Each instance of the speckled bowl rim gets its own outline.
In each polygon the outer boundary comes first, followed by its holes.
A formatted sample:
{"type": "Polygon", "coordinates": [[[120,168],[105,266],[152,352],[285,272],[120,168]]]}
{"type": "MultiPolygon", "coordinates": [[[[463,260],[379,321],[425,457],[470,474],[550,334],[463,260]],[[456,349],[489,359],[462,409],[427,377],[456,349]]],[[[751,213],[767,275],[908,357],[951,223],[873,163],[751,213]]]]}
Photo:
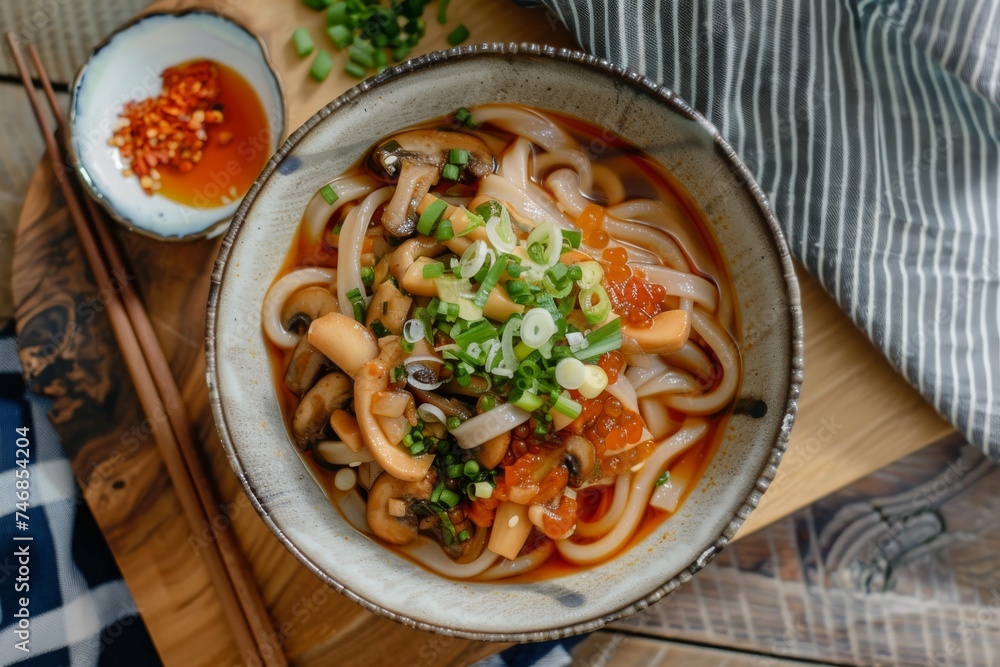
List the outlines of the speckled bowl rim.
{"type": "MultiPolygon", "coordinates": [[[[80,88],[91,60],[117,37],[146,20],[164,16],[179,18],[199,14],[218,18],[231,24],[244,32],[256,42],[260,50],[263,63],[272,76],[278,95],[281,114],[281,133],[279,137],[284,135],[289,113],[286,93],[283,81],[263,39],[241,22],[222,13],[204,8],[189,8],[174,10],[157,10],[141,13],[114,31],[104,40],[92,49],[87,59],[77,72],[70,87],[68,132],[62,139],[72,169],[86,194],[99,204],[112,220],[134,233],[161,241],[172,242],[187,242],[211,237],[216,230],[229,221],[234,221],[239,208],[230,216],[225,216],[198,232],[181,236],[165,236],[139,226],[122,215],[117,210],[98,188],[76,150],[71,131],[75,126],[77,114],[77,100],[80,88]]],[[[254,189],[255,181],[247,193],[254,189]]]]}
{"type": "Polygon", "coordinates": [[[459,47],[427,54],[402,63],[358,84],[322,108],[289,136],[252,185],[233,217],[231,226],[222,243],[212,276],[206,319],[206,369],[210,400],[222,443],[230,463],[251,503],[264,522],[291,553],[310,571],[331,587],[369,611],[415,628],[448,636],[480,641],[519,642],[551,640],[597,630],[612,622],[636,613],[670,593],[709,563],[730,541],[756,506],[776,474],[777,467],[785,451],[797,410],[803,374],[803,326],[799,287],[787,242],[762,190],[749,170],[711,123],[671,91],[637,72],[575,50],[526,43],[502,42],[459,47]],[[335,110],[382,84],[431,67],[440,62],[498,55],[513,58],[524,55],[568,62],[617,77],[653,96],[676,112],[693,121],[711,135],[720,155],[733,168],[756,203],[770,231],[775,254],[783,268],[790,323],[790,364],[788,396],[777,438],[751,490],[719,536],[686,567],[651,593],[612,612],[581,622],[534,632],[471,632],[428,623],[389,610],[355,593],[321,569],[286,536],[258,500],[231,438],[221,404],[217,370],[215,339],[220,288],[227,271],[230,252],[259,191],[301,139],[335,110]]]}

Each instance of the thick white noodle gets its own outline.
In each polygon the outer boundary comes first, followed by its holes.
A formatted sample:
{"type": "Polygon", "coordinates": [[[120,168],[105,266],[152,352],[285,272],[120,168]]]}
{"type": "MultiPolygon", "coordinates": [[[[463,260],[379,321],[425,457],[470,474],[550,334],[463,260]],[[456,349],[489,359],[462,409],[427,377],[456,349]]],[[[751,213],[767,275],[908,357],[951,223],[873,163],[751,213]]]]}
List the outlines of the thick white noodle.
{"type": "Polygon", "coordinates": [[[500,167],[498,173],[522,190],[527,190],[529,179],[529,161],[531,157],[531,143],[523,138],[519,137],[505,150],[500,159],[500,167]]]}
{"type": "Polygon", "coordinates": [[[261,317],[265,334],[271,342],[283,349],[290,349],[298,343],[299,336],[285,328],[280,314],[288,298],[303,288],[318,285],[331,287],[336,283],[338,272],[334,269],[310,267],[298,269],[285,275],[270,287],[263,301],[261,317]]]}
{"type": "Polygon", "coordinates": [[[702,306],[705,311],[714,313],[718,305],[718,288],[707,280],[691,273],[679,271],[659,265],[636,262],[629,262],[630,266],[641,269],[649,280],[664,287],[668,295],[691,299],[702,306]]]}
{"type": "Polygon", "coordinates": [[[552,222],[565,229],[574,227],[573,223],[551,200],[548,194],[532,183],[528,183],[530,191],[544,194],[544,197],[535,196],[517,186],[507,179],[497,174],[490,174],[481,181],[478,193],[508,203],[521,216],[537,224],[548,221],[552,222]]]}
{"type": "Polygon", "coordinates": [[[667,394],[690,394],[698,391],[698,384],[696,380],[682,371],[674,370],[669,370],[644,383],[641,387],[636,390],[636,394],[639,399],[667,394]]]}
{"type": "Polygon", "coordinates": [[[633,412],[638,412],[638,400],[636,390],[624,374],[621,374],[616,382],[607,386],[606,390],[610,395],[619,400],[623,407],[633,412]]]}
{"type": "Polygon", "coordinates": [[[594,179],[594,166],[588,157],[582,152],[578,150],[559,150],[541,154],[536,157],[534,163],[534,175],[537,182],[545,182],[544,175],[557,166],[568,166],[578,175],[580,189],[586,193],[593,193],[594,179]]]}
{"type": "Polygon", "coordinates": [[[637,354],[635,355],[626,355],[626,362],[628,366],[625,375],[637,391],[641,388],[644,383],[671,369],[670,366],[666,363],[660,355],[652,354],[637,354]]]}
{"type": "Polygon", "coordinates": [[[691,373],[703,381],[711,379],[713,375],[713,362],[700,346],[690,340],[677,352],[662,356],[664,360],[669,364],[691,373]]]}
{"type": "Polygon", "coordinates": [[[707,434],[708,426],[705,420],[688,419],[679,431],[660,443],[633,478],[630,487],[626,509],[611,531],[590,544],[577,544],[568,539],[556,541],[556,547],[565,559],[577,564],[592,564],[605,560],[621,549],[638,527],[655,486],[655,481],[671,461],[707,434]]]}
{"type": "MultiPolygon", "coordinates": [[[[605,220],[605,229],[612,238],[633,244],[649,251],[661,260],[668,266],[682,272],[690,272],[691,268],[679,244],[670,236],[660,229],[650,225],[623,220],[609,214],[605,220]]],[[[646,261],[630,252],[631,259],[641,262],[646,261]]]]}
{"type": "Polygon", "coordinates": [[[621,179],[615,171],[606,165],[600,164],[593,164],[592,167],[594,186],[597,190],[604,194],[609,206],[618,205],[624,201],[626,196],[625,189],[621,179]]]}
{"type": "Polygon", "coordinates": [[[488,123],[512,134],[525,138],[549,151],[565,148],[576,148],[577,144],[571,137],[550,120],[542,115],[530,110],[501,104],[475,106],[471,110],[474,121],[480,125],[488,123]]]}
{"type": "Polygon", "coordinates": [[[692,415],[708,415],[717,412],[730,402],[734,396],[739,379],[739,353],[732,339],[715,318],[696,308],[692,314],[692,328],[715,353],[722,367],[722,378],[712,391],[697,396],[681,395],[669,395],[664,397],[664,405],[692,415]]]}
{"type": "Polygon", "coordinates": [[[626,471],[616,477],[611,504],[603,516],[593,522],[586,522],[578,521],[575,534],[584,537],[596,537],[607,533],[618,521],[624,512],[628,499],[632,476],[632,471],[626,471]]]}
{"type": "Polygon", "coordinates": [[[468,563],[457,563],[446,554],[438,543],[430,539],[421,537],[417,541],[399,549],[429,569],[440,574],[457,579],[466,579],[482,574],[500,557],[485,548],[480,556],[468,563]]]}
{"type": "Polygon", "coordinates": [[[511,560],[504,558],[477,577],[477,581],[491,581],[519,575],[534,570],[547,560],[555,550],[555,546],[551,540],[544,540],[535,550],[511,560]]]}
{"type": "Polygon", "coordinates": [[[340,237],[340,253],[338,258],[337,293],[341,312],[349,314],[353,312],[353,306],[346,294],[353,289],[358,289],[367,307],[368,298],[365,292],[365,287],[361,279],[361,252],[364,237],[372,217],[376,209],[391,198],[396,188],[391,187],[383,187],[371,193],[356,207],[349,212],[342,226],[340,237]]]}
{"type": "Polygon", "coordinates": [[[665,437],[679,426],[679,423],[672,419],[669,412],[659,399],[655,398],[643,398],[639,400],[639,412],[647,428],[654,439],[660,439],[665,437]]]}
{"type": "Polygon", "coordinates": [[[327,203],[318,190],[312,198],[306,208],[303,216],[308,242],[319,244],[322,240],[322,233],[331,216],[344,205],[365,197],[378,187],[378,182],[365,175],[338,178],[328,183],[339,197],[332,205],[327,203]]]}

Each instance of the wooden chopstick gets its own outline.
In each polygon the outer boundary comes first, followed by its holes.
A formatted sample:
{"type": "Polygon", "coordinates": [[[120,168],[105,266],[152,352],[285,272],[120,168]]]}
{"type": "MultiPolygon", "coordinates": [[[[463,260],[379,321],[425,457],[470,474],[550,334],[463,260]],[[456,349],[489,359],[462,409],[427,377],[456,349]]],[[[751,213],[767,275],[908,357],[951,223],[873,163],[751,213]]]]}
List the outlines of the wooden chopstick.
{"type": "MultiPolygon", "coordinates": [[[[112,274],[94,237],[95,231],[111,266],[118,271],[124,270],[124,261],[93,203],[86,199],[93,226],[92,230],[75,191],[62,167],[60,151],[37,97],[14,35],[8,32],[7,40],[44,140],[54,172],[99,288],[110,296],[107,307],[110,322],[144,411],[149,418],[154,435],[192,531],[201,531],[217,508],[213,492],[194,446],[184,404],[140,300],[128,282],[120,281],[117,290],[111,278],[112,274]],[[154,417],[166,413],[169,424],[154,417]]],[[[222,531],[201,553],[217,592],[238,647],[246,660],[262,659],[264,664],[279,666],[287,664],[258,590],[250,574],[245,558],[229,531],[222,531]]],[[[35,49],[29,47],[52,110],[65,134],[67,128],[47,75],[35,49]]]]}
{"type": "MultiPolygon", "coordinates": [[[[220,506],[193,440],[186,407],[144,307],[131,282],[120,280],[122,300],[166,409],[167,415],[206,514],[211,518],[220,506]]],[[[259,590],[252,577],[250,567],[232,532],[225,529],[216,533],[216,540],[255,639],[260,646],[270,645],[270,650],[264,651],[265,665],[280,667],[287,664],[276,638],[274,629],[259,590]]],[[[84,199],[93,227],[106,254],[112,275],[125,275],[126,264],[94,201],[86,196],[84,199]]],[[[57,123],[64,137],[69,137],[65,119],[35,45],[28,43],[28,49],[57,123]]]]}

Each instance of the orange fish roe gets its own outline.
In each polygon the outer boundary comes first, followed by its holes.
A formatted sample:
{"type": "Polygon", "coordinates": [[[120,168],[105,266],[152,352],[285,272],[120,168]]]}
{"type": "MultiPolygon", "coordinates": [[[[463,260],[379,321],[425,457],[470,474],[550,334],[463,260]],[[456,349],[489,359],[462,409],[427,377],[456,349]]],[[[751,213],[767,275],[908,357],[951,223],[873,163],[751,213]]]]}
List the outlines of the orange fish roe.
{"type": "Polygon", "coordinates": [[[218,68],[211,61],[199,61],[166,69],[162,74],[163,90],[158,96],[139,101],[130,101],[125,104],[108,144],[118,147],[122,158],[128,164],[123,170],[124,177],[137,176],[144,191],[149,195],[161,188],[159,168],[171,167],[182,173],[190,172],[202,158],[205,145],[208,139],[207,128],[223,122],[223,112],[215,107],[221,91],[218,68]]]}
{"type": "Polygon", "coordinates": [[[613,312],[619,313],[629,325],[636,327],[646,327],[652,324],[652,317],[666,310],[665,301],[667,295],[664,287],[648,281],[641,277],[630,274],[622,279],[619,275],[610,270],[605,275],[604,286],[612,305],[613,312]]]}

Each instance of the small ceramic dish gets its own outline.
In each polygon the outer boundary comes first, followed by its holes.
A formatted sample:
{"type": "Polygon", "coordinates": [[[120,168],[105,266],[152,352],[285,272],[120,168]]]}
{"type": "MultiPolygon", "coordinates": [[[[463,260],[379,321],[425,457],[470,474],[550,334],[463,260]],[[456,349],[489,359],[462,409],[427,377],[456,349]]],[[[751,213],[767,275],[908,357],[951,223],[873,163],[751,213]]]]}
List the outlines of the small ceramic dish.
{"type": "Polygon", "coordinates": [[[155,13],[143,15],[114,33],[97,48],[77,76],[71,91],[69,156],[88,193],[101,204],[116,221],[137,232],[160,239],[183,240],[221,234],[260,167],[275,149],[284,131],[285,113],[282,86],[262,41],[244,27],[227,18],[211,12],[195,10],[176,13],[155,13]],[[109,144],[124,104],[158,95],[162,89],[161,73],[169,67],[198,60],[210,60],[239,75],[261,104],[256,115],[261,125],[250,138],[242,138],[231,149],[239,158],[226,169],[203,161],[188,175],[200,190],[185,203],[157,193],[146,195],[135,176],[125,177],[121,171],[127,166],[117,147],[109,144]],[[243,187],[233,191],[233,179],[243,168],[249,171],[242,176],[243,187]]]}
{"type": "Polygon", "coordinates": [[[212,282],[207,319],[207,377],[214,414],[228,458],[256,510],[277,537],[312,573],[365,608],[414,627],[477,640],[536,641],[589,631],[642,609],[672,591],[706,565],[731,540],[773,479],[794,420],[802,377],[802,327],[799,291],[788,247],[763,193],[748,170],[712,125],[672,93],[638,74],[581,53],[523,44],[486,44],[430,54],[410,61],[363,82],[317,112],[282,145],[246,196],[222,245],[212,282]],[[716,454],[681,508],[631,547],[598,565],[535,582],[475,582],[450,580],[423,568],[358,532],[344,519],[294,451],[277,399],[260,318],[265,295],[286,257],[307,204],[321,186],[356,163],[377,140],[419,122],[485,103],[517,104],[577,117],[613,132],[666,167],[699,206],[728,264],[738,308],[743,378],[716,454]]]}

